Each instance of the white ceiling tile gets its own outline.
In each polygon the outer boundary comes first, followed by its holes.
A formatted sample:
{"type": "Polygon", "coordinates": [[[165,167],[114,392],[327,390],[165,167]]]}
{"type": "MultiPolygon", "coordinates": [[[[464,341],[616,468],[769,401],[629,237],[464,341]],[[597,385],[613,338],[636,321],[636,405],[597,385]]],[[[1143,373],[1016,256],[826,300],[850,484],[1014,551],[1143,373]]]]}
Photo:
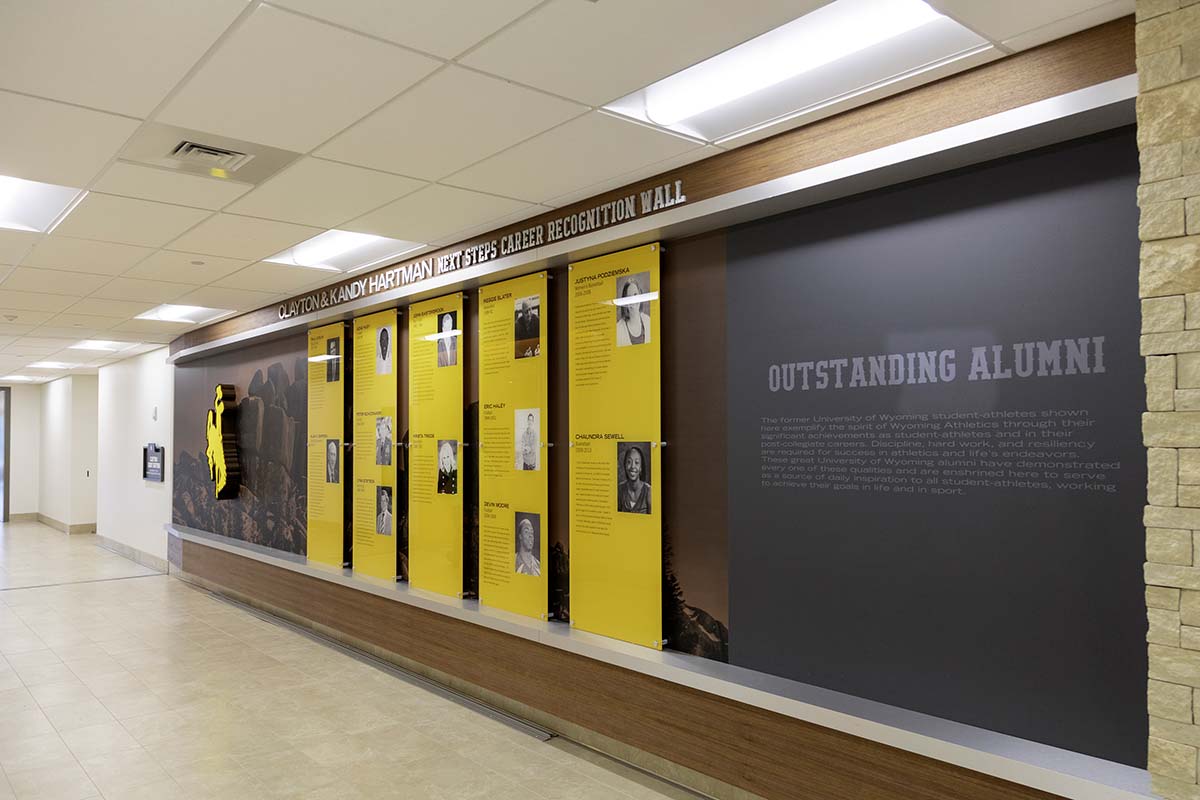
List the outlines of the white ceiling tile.
{"type": "Polygon", "coordinates": [[[0,347],[6,346],[16,340],[17,336],[0,336],[0,347]]]}
{"type": "Polygon", "coordinates": [[[420,50],[447,58],[454,57],[538,4],[542,0],[439,0],[433,3],[426,0],[356,0],[350,3],[343,0],[279,0],[277,4],[420,50]]]}
{"type": "Polygon", "coordinates": [[[61,349],[73,343],[71,339],[43,336],[39,330],[35,335],[23,337],[19,340],[19,344],[23,347],[29,347],[61,349]]]}
{"type": "Polygon", "coordinates": [[[219,209],[251,190],[252,185],[217,178],[205,177],[158,168],[117,161],[105,172],[93,188],[97,191],[111,194],[213,210],[219,209]]]}
{"type": "Polygon", "coordinates": [[[0,309],[11,309],[29,311],[56,312],[64,310],[76,300],[72,297],[50,294],[19,291],[13,291],[0,287],[0,309]]]}
{"type": "Polygon", "coordinates": [[[85,328],[97,330],[103,330],[109,328],[116,323],[116,319],[112,317],[75,313],[69,311],[54,316],[45,324],[62,329],[73,328],[85,328]]]}
{"type": "Polygon", "coordinates": [[[177,323],[152,320],[135,320],[120,323],[112,329],[121,333],[134,334],[144,341],[169,341],[193,325],[186,323],[177,323]]]}
{"type": "Polygon", "coordinates": [[[79,188],[85,187],[119,150],[140,123],[134,120],[7,92],[0,91],[0,146],[0,174],[79,188]]]}
{"type": "Polygon", "coordinates": [[[196,74],[190,78],[157,117],[161,122],[199,129],[300,152],[310,150],[435,69],[439,62],[391,45],[264,5],[238,27],[196,74]]]}
{"type": "Polygon", "coordinates": [[[260,262],[215,282],[216,286],[270,293],[289,292],[301,289],[319,279],[319,270],[264,262],[260,262]]]}
{"type": "Polygon", "coordinates": [[[591,112],[447,178],[447,183],[536,202],[543,202],[584,186],[607,180],[660,161],[701,148],[697,143],[645,126],[599,112],[591,112]]]}
{"type": "Polygon", "coordinates": [[[273,255],[324,231],[319,228],[221,213],[213,216],[171,243],[171,249],[253,261],[273,255]]]}
{"type": "Polygon", "coordinates": [[[231,309],[241,311],[253,310],[269,304],[276,295],[269,292],[262,292],[216,286],[207,286],[195,290],[179,299],[180,304],[222,309],[231,309]]]}
{"type": "Polygon", "coordinates": [[[42,268],[17,268],[0,285],[0,289],[6,290],[29,291],[80,297],[87,295],[109,282],[110,276],[93,274],[61,271],[42,268]]]}
{"type": "MultiPolygon", "coordinates": [[[[434,249],[455,244],[519,222],[554,209],[547,206],[530,204],[522,209],[487,221],[483,223],[456,230],[432,242],[434,249]]],[[[414,253],[405,258],[418,256],[420,253],[414,253]]]]}
{"type": "Polygon", "coordinates": [[[578,0],[552,0],[463,57],[462,63],[595,106],[602,105],[783,24],[825,4],[829,0],[746,0],[736,3],[720,0],[604,0],[595,3],[578,0]]]}
{"type": "Polygon", "coordinates": [[[155,303],[170,303],[192,289],[189,285],[133,278],[118,277],[93,293],[94,297],[106,299],[140,301],[155,303]]]}
{"type": "Polygon", "coordinates": [[[0,313],[0,335],[9,336],[21,336],[29,333],[35,328],[35,324],[21,324],[7,323],[4,319],[4,315],[0,313]]]}
{"type": "Polygon", "coordinates": [[[447,186],[432,185],[346,224],[344,229],[387,236],[407,241],[427,243],[437,240],[450,233],[531,207],[528,203],[447,186]]]}
{"type": "Polygon", "coordinates": [[[303,158],[230,206],[228,212],[330,228],[420,188],[424,182],[409,178],[314,158],[303,158]]]}
{"type": "Polygon", "coordinates": [[[1015,52],[1031,48],[1127,15],[1134,13],[1134,0],[1113,0],[1115,1],[1096,4],[1078,13],[1021,33],[1003,40],[1002,44],[1015,52]]]}
{"type": "Polygon", "coordinates": [[[55,232],[65,236],[152,247],[160,247],[210,215],[210,211],[92,192],[60,224],[55,232]]]}
{"type": "Polygon", "coordinates": [[[39,238],[40,234],[32,232],[9,230],[0,230],[0,264],[17,264],[39,238]]]}
{"type": "MultiPolygon", "coordinates": [[[[1003,3],[985,2],[978,0],[931,0],[930,5],[983,36],[999,43],[1021,34],[1104,7],[1114,7],[1110,19],[1133,13],[1134,0],[1121,0],[1115,3],[1108,0],[1057,0],[1050,2],[1043,0],[1007,0],[1003,3]]],[[[1062,36],[1107,20],[1100,19],[1065,31],[1062,36]]]]}
{"type": "Polygon", "coordinates": [[[69,313],[78,314],[111,317],[121,319],[126,319],[147,311],[155,305],[154,303],[123,300],[115,300],[92,297],[86,297],[70,306],[69,313]]]}
{"type": "Polygon", "coordinates": [[[144,118],[246,7],[245,0],[206,0],[202,3],[113,0],[98,3],[69,0],[39,0],[35,3],[11,2],[0,4],[0,85],[9,89],[144,118]]]}
{"type": "Polygon", "coordinates": [[[0,323],[10,326],[31,326],[43,324],[55,315],[52,311],[36,310],[30,308],[5,307],[0,307],[0,323]]]}
{"type": "Polygon", "coordinates": [[[251,264],[250,260],[239,260],[214,256],[165,250],[159,250],[123,274],[124,277],[136,277],[202,286],[251,264]]]}
{"type": "Polygon", "coordinates": [[[21,262],[22,266],[46,267],[69,271],[113,275],[121,273],[154,252],[151,248],[71,238],[56,233],[38,242],[28,255],[21,262]]]}
{"type": "Polygon", "coordinates": [[[317,155],[422,178],[436,180],[587,111],[587,107],[453,65],[437,73],[319,149],[317,155]]]}

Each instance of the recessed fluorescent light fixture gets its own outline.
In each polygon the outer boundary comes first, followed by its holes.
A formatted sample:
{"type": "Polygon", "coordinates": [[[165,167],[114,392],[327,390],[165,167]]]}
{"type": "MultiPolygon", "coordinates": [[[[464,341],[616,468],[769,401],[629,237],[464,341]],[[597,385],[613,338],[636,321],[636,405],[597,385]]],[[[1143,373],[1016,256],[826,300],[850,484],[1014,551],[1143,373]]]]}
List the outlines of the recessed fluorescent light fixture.
{"type": "Polygon", "coordinates": [[[105,340],[83,340],[69,347],[69,349],[109,352],[115,353],[120,352],[136,347],[141,343],[135,342],[125,342],[105,340]]]}
{"type": "Polygon", "coordinates": [[[369,234],[338,230],[329,230],[264,260],[271,263],[337,272],[351,272],[370,267],[397,258],[424,246],[423,244],[393,239],[369,234]]]}
{"type": "Polygon", "coordinates": [[[31,369],[54,370],[66,370],[78,368],[84,365],[71,363],[48,361],[30,363],[27,367],[31,369]]]}
{"type": "Polygon", "coordinates": [[[51,231],[82,199],[86,192],[79,189],[0,175],[0,228],[42,233],[51,231]]]}
{"type": "Polygon", "coordinates": [[[182,305],[163,304],[136,316],[135,319],[186,324],[203,324],[236,312],[229,310],[182,305]]]}
{"type": "Polygon", "coordinates": [[[985,39],[939,13],[921,0],[836,0],[821,8],[644,88],[607,106],[607,110],[710,141],[719,141],[759,125],[806,110],[912,72],[924,70],[969,51],[991,48],[985,39]]]}
{"type": "Polygon", "coordinates": [[[8,375],[0,378],[0,381],[15,382],[27,382],[36,380],[32,377],[23,375],[8,375]]]}

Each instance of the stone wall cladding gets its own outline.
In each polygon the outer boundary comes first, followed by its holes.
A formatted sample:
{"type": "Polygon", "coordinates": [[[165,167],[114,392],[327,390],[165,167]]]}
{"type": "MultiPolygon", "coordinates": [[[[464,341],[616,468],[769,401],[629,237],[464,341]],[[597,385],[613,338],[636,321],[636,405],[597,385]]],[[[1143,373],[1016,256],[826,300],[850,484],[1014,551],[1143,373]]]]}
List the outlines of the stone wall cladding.
{"type": "Polygon", "coordinates": [[[1200,412],[1200,0],[1138,0],[1136,37],[1139,90],[1137,116],[1141,171],[1139,193],[1141,254],[1139,279],[1142,308],[1141,352],[1146,359],[1146,409],[1142,432],[1148,451],[1145,572],[1149,660],[1148,707],[1150,718],[1148,765],[1155,793],[1171,800],[1200,800],[1198,770],[1200,751],[1200,412]]]}

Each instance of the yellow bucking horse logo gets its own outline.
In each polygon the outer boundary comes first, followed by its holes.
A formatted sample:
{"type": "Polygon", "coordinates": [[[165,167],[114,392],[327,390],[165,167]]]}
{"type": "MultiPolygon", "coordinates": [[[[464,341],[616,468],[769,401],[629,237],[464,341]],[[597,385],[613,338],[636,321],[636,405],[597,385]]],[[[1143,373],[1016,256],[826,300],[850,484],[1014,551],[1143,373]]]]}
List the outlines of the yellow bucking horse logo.
{"type": "Polygon", "coordinates": [[[235,413],[235,387],[230,384],[217,384],[215,390],[214,407],[207,411],[206,432],[206,455],[211,479],[214,483],[216,500],[237,498],[240,488],[240,463],[238,458],[235,413]]]}

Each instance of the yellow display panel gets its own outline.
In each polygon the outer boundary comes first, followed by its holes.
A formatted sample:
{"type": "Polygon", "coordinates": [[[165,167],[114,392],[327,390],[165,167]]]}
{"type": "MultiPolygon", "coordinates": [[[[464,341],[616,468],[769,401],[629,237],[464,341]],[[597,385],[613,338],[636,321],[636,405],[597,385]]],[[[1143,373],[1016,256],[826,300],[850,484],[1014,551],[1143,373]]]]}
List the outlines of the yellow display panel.
{"type": "Polygon", "coordinates": [[[660,649],[662,645],[662,559],[660,482],[661,448],[659,276],[660,245],[654,244],[572,264],[568,273],[569,295],[570,568],[572,625],[585,630],[660,649]]]}
{"type": "Polygon", "coordinates": [[[480,290],[479,337],[480,434],[480,517],[479,595],[482,604],[545,620],[548,609],[548,450],[546,446],[547,418],[547,277],[542,273],[487,286],[480,290]]]}
{"type": "Polygon", "coordinates": [[[399,421],[397,417],[397,311],[390,309],[354,320],[353,383],[354,410],[353,503],[353,565],[355,572],[387,580],[394,580],[397,575],[397,524],[401,516],[398,505],[403,500],[397,496],[397,451],[395,443],[399,421]]]}
{"type": "Polygon", "coordinates": [[[345,482],[347,478],[343,455],[349,451],[345,445],[346,327],[342,322],[308,331],[308,362],[307,535],[307,560],[340,567],[345,565],[345,482]]]}
{"type": "Polygon", "coordinates": [[[410,444],[408,474],[409,508],[409,582],[415,587],[458,597],[463,593],[463,482],[458,470],[463,454],[463,305],[460,293],[411,305],[408,319],[410,444]]]}

